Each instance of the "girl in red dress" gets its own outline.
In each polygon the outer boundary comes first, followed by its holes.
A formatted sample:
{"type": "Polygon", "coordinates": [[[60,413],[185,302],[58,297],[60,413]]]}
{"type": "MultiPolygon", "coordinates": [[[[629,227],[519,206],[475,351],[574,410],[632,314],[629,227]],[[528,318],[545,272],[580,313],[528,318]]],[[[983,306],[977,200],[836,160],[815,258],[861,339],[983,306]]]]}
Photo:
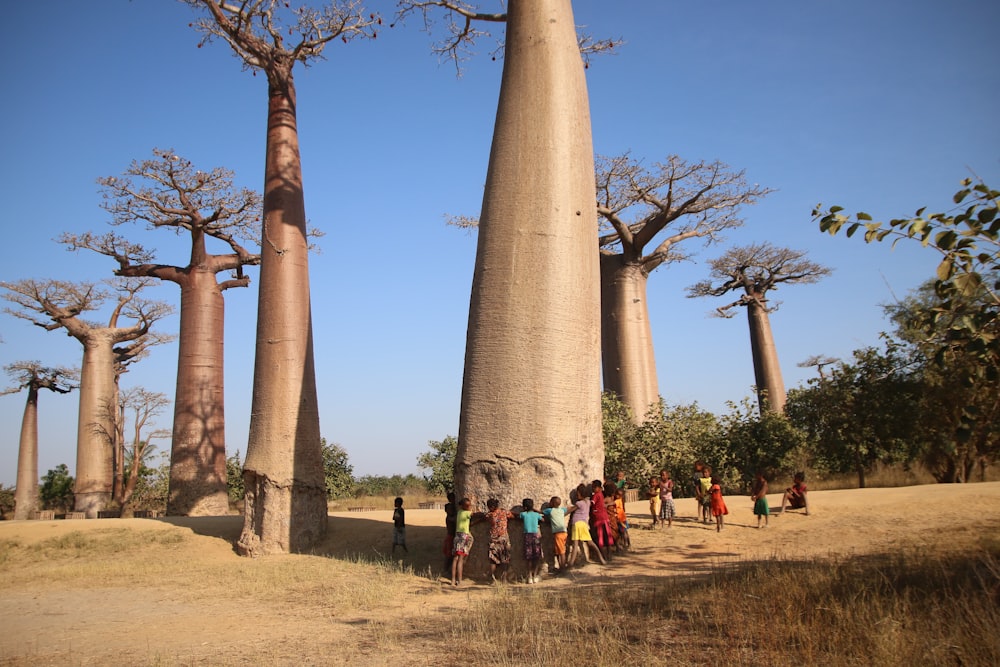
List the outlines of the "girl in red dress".
{"type": "Polygon", "coordinates": [[[719,478],[714,475],[711,479],[711,485],[709,491],[711,512],[716,521],[717,532],[721,531],[723,524],[723,516],[728,514],[728,509],[724,501],[719,478]]]}

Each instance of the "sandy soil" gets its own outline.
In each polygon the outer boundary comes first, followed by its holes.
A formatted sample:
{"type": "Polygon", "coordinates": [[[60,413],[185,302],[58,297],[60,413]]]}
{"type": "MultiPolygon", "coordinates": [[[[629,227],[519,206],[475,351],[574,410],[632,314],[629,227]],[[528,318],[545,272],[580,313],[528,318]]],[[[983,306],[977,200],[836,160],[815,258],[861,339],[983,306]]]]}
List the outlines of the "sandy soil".
{"type": "MultiPolygon", "coordinates": [[[[0,557],[0,665],[79,665],[130,664],[183,665],[248,664],[315,665],[381,665],[421,656],[420,664],[443,664],[441,640],[434,633],[436,613],[461,608],[495,592],[489,585],[472,583],[458,590],[436,577],[441,561],[444,511],[407,509],[409,554],[396,559],[412,566],[416,576],[399,576],[398,591],[390,604],[373,605],[329,595],[284,602],[264,625],[253,622],[268,615],[267,600],[253,595],[252,582],[223,600],[144,579],[141,572],[122,572],[121,587],[94,586],[85,581],[56,587],[42,582],[11,581],[9,565],[0,557]]],[[[1000,534],[1000,482],[977,484],[811,492],[811,515],[796,510],[771,516],[769,528],[758,531],[749,497],[727,497],[730,514],[721,533],[696,521],[693,499],[677,500],[678,518],[671,529],[650,529],[644,502],[629,505],[634,548],[605,567],[589,565],[562,577],[549,577],[529,589],[555,591],[582,581],[609,581],[697,573],[725,561],[760,559],[810,559],[856,555],[908,547],[932,547],[961,534],[1000,534]]],[[[62,535],[117,527],[183,532],[182,549],[170,551],[179,568],[208,568],[222,564],[245,570],[250,581],[258,563],[237,557],[231,547],[241,528],[240,516],[191,519],[0,522],[0,540],[28,545],[62,535]]],[[[330,535],[320,550],[330,556],[279,556],[261,560],[321,569],[331,588],[339,586],[337,559],[385,559],[391,545],[391,511],[330,514],[330,535]]],[[[780,505],[780,494],[768,496],[773,509],[780,505]]]]}

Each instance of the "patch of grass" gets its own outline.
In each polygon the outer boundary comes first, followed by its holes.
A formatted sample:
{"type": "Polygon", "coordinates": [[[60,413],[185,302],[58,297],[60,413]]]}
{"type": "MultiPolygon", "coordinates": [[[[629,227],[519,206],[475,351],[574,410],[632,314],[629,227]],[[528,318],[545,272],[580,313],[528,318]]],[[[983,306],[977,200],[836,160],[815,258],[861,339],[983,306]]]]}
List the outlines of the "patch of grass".
{"type": "Polygon", "coordinates": [[[470,663],[486,665],[555,664],[585,645],[593,648],[593,661],[599,665],[643,664],[668,655],[673,665],[813,664],[829,665],[1000,664],[1000,549],[994,541],[970,551],[931,554],[914,551],[817,562],[769,561],[720,566],[708,577],[658,578],[640,583],[585,586],[561,590],[559,596],[517,587],[501,587],[440,627],[449,629],[449,641],[465,641],[470,663]],[[489,637],[489,641],[468,641],[468,636],[489,637]]]}

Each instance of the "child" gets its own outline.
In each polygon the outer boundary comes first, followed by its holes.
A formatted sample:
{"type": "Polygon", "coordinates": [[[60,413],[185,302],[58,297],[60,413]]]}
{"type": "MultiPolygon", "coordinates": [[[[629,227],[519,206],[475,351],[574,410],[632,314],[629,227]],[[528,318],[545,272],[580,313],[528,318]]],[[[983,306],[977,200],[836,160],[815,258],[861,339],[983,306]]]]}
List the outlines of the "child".
{"type": "Polygon", "coordinates": [[[757,517],[757,528],[761,529],[761,519],[763,518],[765,528],[767,527],[769,519],[769,505],[766,497],[768,492],[768,484],[762,472],[757,470],[751,491],[751,500],[754,501],[754,513],[757,517]]]}
{"type": "Polygon", "coordinates": [[[394,555],[397,546],[401,546],[408,555],[408,550],[405,541],[405,513],[403,507],[403,499],[397,496],[394,501],[393,524],[394,524],[393,535],[393,540],[391,553],[394,555]]]}
{"type": "Polygon", "coordinates": [[[522,502],[523,511],[519,514],[524,526],[523,544],[523,555],[527,565],[528,584],[538,583],[539,577],[539,572],[543,556],[541,544],[541,532],[539,523],[542,515],[534,510],[533,499],[525,498],[522,502]]]}
{"type": "Polygon", "coordinates": [[[612,538],[616,554],[622,551],[621,529],[620,529],[615,499],[615,494],[618,490],[613,481],[605,482],[603,490],[605,506],[612,538]]]}
{"type": "Polygon", "coordinates": [[[459,508],[456,513],[456,530],[453,542],[453,552],[451,578],[453,586],[458,586],[462,584],[464,564],[471,551],[474,539],[471,534],[470,526],[472,518],[471,501],[468,497],[463,497],[459,503],[459,508]]]}
{"type": "Polygon", "coordinates": [[[604,484],[601,480],[593,480],[591,484],[592,495],[591,506],[591,519],[594,539],[605,561],[609,560],[611,556],[611,547],[615,544],[608,511],[603,490],[604,484]]]}
{"type": "Polygon", "coordinates": [[[710,504],[711,498],[709,493],[712,482],[712,471],[711,467],[704,465],[702,469],[702,477],[698,480],[699,482],[697,497],[699,502],[701,516],[705,524],[709,523],[709,518],[711,515],[711,508],[710,504]]]}
{"type": "Polygon", "coordinates": [[[622,550],[627,551],[630,547],[630,539],[628,531],[628,525],[627,516],[624,506],[624,490],[621,488],[616,488],[614,495],[614,503],[615,511],[618,521],[620,539],[616,544],[620,544],[622,550]]]}
{"type": "Polygon", "coordinates": [[[454,538],[456,530],[456,517],[457,509],[455,500],[455,493],[452,491],[447,494],[448,501],[445,505],[446,519],[446,534],[443,545],[444,563],[444,572],[446,577],[450,576],[453,554],[452,556],[454,538]]]}
{"type": "Polygon", "coordinates": [[[710,479],[711,483],[708,494],[710,498],[710,502],[711,512],[716,521],[717,532],[721,531],[723,524],[723,516],[729,513],[723,498],[720,481],[718,477],[713,477],[710,479]]]}
{"type": "Polygon", "coordinates": [[[784,514],[786,503],[790,509],[797,509],[804,508],[804,514],[809,516],[809,511],[807,495],[807,488],[803,472],[797,472],[793,478],[793,486],[786,489],[785,493],[782,500],[781,513],[784,514]]]}
{"type": "Polygon", "coordinates": [[[567,542],[566,509],[561,507],[562,501],[558,496],[554,496],[550,499],[548,507],[543,510],[543,515],[551,527],[553,538],[553,549],[555,565],[560,573],[564,573],[566,566],[566,548],[567,542]]]}
{"type": "Polygon", "coordinates": [[[586,562],[590,562],[584,547],[584,544],[595,552],[602,565],[606,563],[598,547],[592,540],[589,527],[591,500],[591,490],[581,483],[577,488],[577,498],[570,522],[571,526],[570,545],[567,560],[567,567],[574,566],[580,552],[583,552],[586,562]]]}
{"type": "Polygon", "coordinates": [[[491,580],[497,584],[499,572],[499,581],[506,582],[510,560],[510,544],[507,526],[509,520],[515,516],[508,510],[500,509],[499,502],[496,498],[490,498],[487,502],[487,512],[484,517],[490,524],[490,536],[489,555],[491,580]]]}
{"type": "Polygon", "coordinates": [[[650,504],[650,511],[652,518],[652,522],[651,527],[655,528],[657,525],[661,508],[659,478],[654,476],[650,478],[649,483],[648,496],[650,504]]]}
{"type": "Polygon", "coordinates": [[[661,526],[666,519],[668,529],[672,527],[672,519],[675,514],[675,506],[672,494],[674,484],[669,470],[661,470],[659,479],[660,513],[660,522],[661,526]]]}

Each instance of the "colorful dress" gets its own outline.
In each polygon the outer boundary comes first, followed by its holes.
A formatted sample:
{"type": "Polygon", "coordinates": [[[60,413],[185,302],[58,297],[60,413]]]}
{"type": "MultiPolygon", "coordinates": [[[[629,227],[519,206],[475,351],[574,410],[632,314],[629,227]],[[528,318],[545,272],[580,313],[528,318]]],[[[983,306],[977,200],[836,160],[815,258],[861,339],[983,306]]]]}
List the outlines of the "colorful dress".
{"type": "Polygon", "coordinates": [[[714,517],[729,514],[728,509],[723,499],[721,487],[719,484],[714,484],[710,486],[709,492],[711,512],[714,517]]]}
{"type": "Polygon", "coordinates": [[[660,499],[660,511],[659,516],[661,521],[665,521],[676,516],[675,504],[672,496],[673,484],[673,480],[669,479],[667,480],[661,480],[659,493],[660,499]]]}
{"type": "Polygon", "coordinates": [[[523,522],[524,530],[524,535],[523,556],[526,561],[540,560],[543,556],[541,541],[541,532],[539,523],[542,515],[533,510],[522,512],[520,516],[523,522]]]}
{"type": "Polygon", "coordinates": [[[490,562],[499,565],[509,563],[511,558],[509,537],[507,527],[508,519],[515,517],[510,511],[498,508],[489,512],[485,515],[490,524],[490,535],[489,556],[490,562]]]}
{"type": "Polygon", "coordinates": [[[590,532],[589,523],[591,500],[588,498],[583,498],[575,501],[575,508],[571,517],[571,533],[570,540],[575,541],[589,542],[592,541],[590,532]]]}
{"type": "Polygon", "coordinates": [[[471,549],[474,541],[470,532],[470,528],[472,513],[470,510],[460,510],[456,511],[456,532],[453,540],[452,553],[457,556],[467,556],[471,553],[471,549]]]}
{"type": "Polygon", "coordinates": [[[591,519],[593,530],[593,539],[599,547],[604,546],[611,546],[615,543],[603,492],[599,490],[595,491],[591,500],[591,519]]]}

